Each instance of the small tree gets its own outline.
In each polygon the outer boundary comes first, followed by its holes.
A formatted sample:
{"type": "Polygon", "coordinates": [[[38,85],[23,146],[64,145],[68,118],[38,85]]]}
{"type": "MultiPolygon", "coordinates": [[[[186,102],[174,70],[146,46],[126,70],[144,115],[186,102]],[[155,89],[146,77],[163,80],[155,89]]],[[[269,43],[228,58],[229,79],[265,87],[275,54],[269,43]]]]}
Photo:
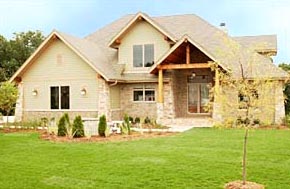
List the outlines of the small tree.
{"type": "Polygon", "coordinates": [[[98,129],[99,136],[106,137],[106,133],[107,125],[106,116],[104,115],[103,114],[100,118],[99,122],[98,129]]]}
{"type": "Polygon", "coordinates": [[[58,136],[66,136],[66,131],[67,133],[66,128],[66,121],[64,116],[62,116],[59,121],[58,124],[58,136]]]}
{"type": "Polygon", "coordinates": [[[81,116],[76,116],[73,122],[72,131],[73,134],[74,132],[74,136],[72,137],[83,137],[84,135],[84,127],[81,116]]]}
{"type": "Polygon", "coordinates": [[[231,117],[235,119],[235,124],[245,128],[243,147],[242,172],[242,184],[246,186],[247,171],[246,173],[247,163],[247,148],[248,136],[249,128],[258,121],[256,116],[258,107],[270,108],[272,104],[269,101],[269,97],[263,97],[259,95],[259,89],[263,91],[270,91],[273,87],[273,80],[266,78],[256,79],[254,80],[249,78],[245,73],[243,65],[240,64],[241,77],[234,77],[229,73],[224,72],[218,67],[216,63],[212,63],[212,68],[217,74],[216,82],[221,82],[215,85],[211,91],[211,95],[221,106],[220,108],[222,109],[220,113],[225,117],[231,117]],[[232,98],[233,94],[238,94],[238,99],[232,98]],[[229,99],[229,91],[234,91],[229,99]]]}
{"type": "Polygon", "coordinates": [[[72,126],[70,122],[69,116],[66,112],[60,119],[58,125],[58,136],[66,136],[70,138],[74,138],[73,137],[75,134],[72,129],[72,126]]]}
{"type": "MultiPolygon", "coordinates": [[[[0,109],[7,114],[6,115],[6,116],[10,116],[9,115],[14,108],[15,105],[18,97],[18,90],[16,86],[12,83],[8,82],[4,82],[0,84],[0,109]]],[[[7,121],[8,123],[8,118],[7,121]]]]}

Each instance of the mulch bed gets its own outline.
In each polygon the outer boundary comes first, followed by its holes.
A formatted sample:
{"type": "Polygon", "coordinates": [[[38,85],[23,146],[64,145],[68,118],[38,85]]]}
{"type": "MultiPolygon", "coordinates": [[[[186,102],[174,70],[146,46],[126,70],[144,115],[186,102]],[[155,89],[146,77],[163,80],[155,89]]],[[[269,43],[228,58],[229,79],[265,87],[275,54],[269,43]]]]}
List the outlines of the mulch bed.
{"type": "Polygon", "coordinates": [[[238,181],[240,180],[236,181],[235,181],[227,183],[224,188],[227,189],[264,189],[265,187],[263,185],[253,182],[246,181],[246,184],[244,185],[243,186],[242,181],[238,181]]]}
{"type": "Polygon", "coordinates": [[[153,138],[170,136],[174,135],[177,133],[167,132],[160,132],[144,133],[142,134],[138,132],[132,132],[131,135],[111,134],[110,136],[106,137],[95,136],[78,138],[74,138],[62,137],[47,133],[48,132],[45,132],[40,135],[40,137],[41,139],[55,142],[113,142],[126,141],[130,141],[142,139],[153,138]]]}
{"type": "Polygon", "coordinates": [[[45,131],[43,131],[32,129],[25,129],[11,128],[2,128],[4,129],[0,129],[0,132],[5,133],[9,133],[24,132],[31,132],[29,133],[33,132],[37,132],[41,133],[45,131]]]}

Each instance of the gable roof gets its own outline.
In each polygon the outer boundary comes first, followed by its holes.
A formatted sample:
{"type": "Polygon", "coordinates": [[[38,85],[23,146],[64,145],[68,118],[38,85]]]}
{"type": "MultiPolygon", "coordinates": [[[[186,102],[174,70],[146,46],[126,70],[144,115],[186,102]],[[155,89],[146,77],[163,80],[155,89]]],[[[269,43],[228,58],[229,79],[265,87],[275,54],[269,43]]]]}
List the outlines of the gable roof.
{"type": "Polygon", "coordinates": [[[171,41],[176,42],[176,38],[175,40],[171,33],[164,28],[156,22],[153,20],[147,15],[145,13],[139,12],[125,25],[124,26],[110,41],[108,45],[108,46],[113,47],[115,47],[114,42],[115,44],[115,41],[127,32],[133,25],[133,24],[137,22],[138,20],[143,19],[150,24],[161,33],[170,39],[171,41]]]}
{"type": "MultiPolygon", "coordinates": [[[[237,76],[241,75],[240,64],[242,64],[247,72],[249,77],[267,77],[283,79],[288,78],[288,73],[278,68],[271,62],[270,58],[261,55],[254,51],[249,49],[247,45],[254,43],[255,40],[260,41],[267,39],[267,42],[272,41],[268,47],[274,47],[275,42],[273,37],[255,37],[233,38],[194,14],[154,17],[150,17],[143,13],[138,13],[133,15],[129,14],[111,23],[82,39],[57,31],[53,31],[34,53],[28,59],[12,77],[9,81],[12,81],[20,74],[24,71],[26,66],[44,49],[54,36],[61,40],[107,81],[112,81],[117,80],[125,82],[136,81],[157,81],[156,76],[148,73],[146,74],[123,74],[125,65],[118,63],[118,53],[116,49],[110,47],[118,37],[122,35],[129,30],[132,25],[140,17],[145,20],[175,43],[167,53],[158,60],[158,63],[162,62],[162,58],[166,58],[165,56],[179,46],[185,38],[209,57],[218,63],[221,67],[237,76]]],[[[152,71],[157,64],[150,69],[152,73],[152,71]]]]}
{"type": "MultiPolygon", "coordinates": [[[[211,53],[207,52],[205,48],[204,48],[199,44],[192,39],[187,35],[185,35],[174,45],[158,60],[150,69],[150,73],[153,73],[154,71],[157,67],[159,65],[172,53],[183,43],[185,42],[189,42],[190,43],[196,47],[207,56],[214,61],[218,61],[216,59],[211,53]]],[[[220,62],[220,66],[225,70],[229,71],[229,68],[228,68],[221,63],[220,62]]]]}
{"type": "Polygon", "coordinates": [[[184,35],[187,35],[206,50],[209,53],[215,57],[215,61],[220,65],[225,68],[229,68],[232,74],[236,77],[241,76],[240,64],[242,64],[244,68],[247,72],[249,78],[261,77],[280,78],[289,78],[288,74],[282,70],[278,68],[272,63],[270,58],[263,56],[239,43],[230,36],[218,28],[213,26],[201,18],[195,15],[191,14],[181,15],[169,16],[157,17],[151,18],[168,30],[171,31],[174,36],[179,39],[184,35]]]}
{"type": "Polygon", "coordinates": [[[113,71],[115,70],[108,67],[107,64],[110,61],[108,57],[103,55],[105,55],[109,53],[109,52],[101,48],[96,44],[83,39],[79,38],[54,30],[36,50],[25,62],[10,79],[10,81],[14,81],[17,76],[24,72],[26,67],[32,63],[35,58],[40,55],[49,44],[50,43],[56,38],[60,40],[83,60],[94,70],[102,76],[105,80],[109,81],[109,78],[114,78],[117,74],[117,73],[113,71]]]}

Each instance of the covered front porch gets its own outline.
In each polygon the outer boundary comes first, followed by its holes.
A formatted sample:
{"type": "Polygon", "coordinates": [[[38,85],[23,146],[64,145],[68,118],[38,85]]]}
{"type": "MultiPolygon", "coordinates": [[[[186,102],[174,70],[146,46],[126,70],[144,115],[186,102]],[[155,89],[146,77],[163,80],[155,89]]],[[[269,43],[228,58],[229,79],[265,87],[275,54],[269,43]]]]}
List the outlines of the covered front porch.
{"type": "Polygon", "coordinates": [[[215,84],[215,76],[217,73],[213,72],[210,67],[210,62],[214,61],[212,58],[199,48],[190,40],[186,38],[184,40],[174,45],[168,53],[158,62],[156,67],[151,72],[158,74],[158,92],[157,115],[158,122],[163,124],[170,125],[170,124],[183,125],[208,126],[212,125],[212,111],[209,111],[208,106],[208,102],[214,98],[210,98],[210,91],[215,84]],[[167,83],[163,82],[165,78],[170,81],[167,83]]]}

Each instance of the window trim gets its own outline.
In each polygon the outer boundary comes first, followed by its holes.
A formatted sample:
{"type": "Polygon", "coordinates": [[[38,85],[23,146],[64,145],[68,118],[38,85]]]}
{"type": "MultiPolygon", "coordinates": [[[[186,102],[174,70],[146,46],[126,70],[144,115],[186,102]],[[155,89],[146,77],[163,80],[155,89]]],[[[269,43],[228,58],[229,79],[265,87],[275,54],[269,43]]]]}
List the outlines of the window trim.
{"type": "Polygon", "coordinates": [[[50,85],[49,88],[49,110],[52,111],[66,111],[71,110],[71,86],[66,84],[62,85],[50,85]],[[61,87],[69,87],[69,108],[67,109],[62,109],[61,106],[61,87]],[[51,106],[51,87],[58,87],[59,89],[59,97],[58,101],[59,103],[59,107],[56,109],[52,109],[51,106]]]}
{"type": "Polygon", "coordinates": [[[133,44],[132,47],[132,65],[134,69],[150,68],[151,67],[155,64],[155,53],[156,55],[155,48],[155,43],[145,43],[141,44],[133,44]],[[151,66],[147,67],[145,65],[145,45],[153,45],[153,64],[151,66]],[[142,48],[142,66],[140,67],[135,67],[134,64],[134,46],[141,46],[142,48]]]}
{"type": "Polygon", "coordinates": [[[134,87],[132,91],[132,97],[133,97],[132,101],[135,103],[152,103],[156,102],[156,89],[153,87],[147,87],[144,85],[141,87],[134,87]],[[154,100],[148,101],[150,100],[146,100],[146,94],[145,96],[146,91],[153,91],[154,93],[154,100]],[[142,100],[135,100],[134,97],[134,92],[136,91],[142,91],[142,100]]]}

